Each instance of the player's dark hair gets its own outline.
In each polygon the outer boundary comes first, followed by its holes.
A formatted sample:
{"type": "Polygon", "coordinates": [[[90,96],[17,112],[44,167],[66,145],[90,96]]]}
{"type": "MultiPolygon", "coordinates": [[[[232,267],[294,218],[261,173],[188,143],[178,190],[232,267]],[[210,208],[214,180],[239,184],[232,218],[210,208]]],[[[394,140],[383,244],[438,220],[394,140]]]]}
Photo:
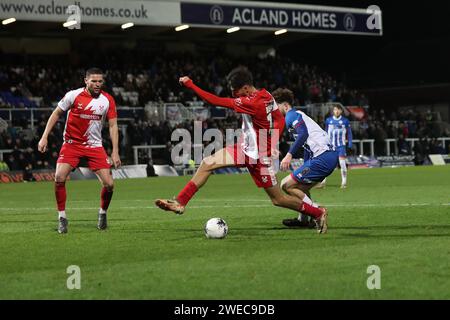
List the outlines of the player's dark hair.
{"type": "Polygon", "coordinates": [[[334,105],[333,108],[336,108],[342,111],[343,113],[344,110],[342,106],[340,105],[334,105]]]}
{"type": "Polygon", "coordinates": [[[294,95],[292,91],[286,88],[279,88],[272,92],[272,95],[277,103],[288,103],[291,105],[293,105],[294,99],[294,95]]]}
{"type": "Polygon", "coordinates": [[[93,67],[86,70],[86,72],[85,77],[87,78],[91,75],[98,74],[102,75],[104,74],[102,70],[101,69],[96,67],[93,67]]]}
{"type": "Polygon", "coordinates": [[[251,72],[245,67],[237,67],[230,72],[227,77],[228,85],[234,90],[238,90],[242,88],[243,86],[248,85],[253,86],[253,77],[251,72]]]}

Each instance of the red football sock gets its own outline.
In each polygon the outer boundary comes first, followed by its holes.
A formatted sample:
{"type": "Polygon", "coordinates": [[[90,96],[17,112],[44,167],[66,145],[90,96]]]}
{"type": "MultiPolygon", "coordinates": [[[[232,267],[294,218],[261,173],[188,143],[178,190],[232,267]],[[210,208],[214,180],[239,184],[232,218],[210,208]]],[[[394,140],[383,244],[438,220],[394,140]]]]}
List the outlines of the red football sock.
{"type": "Polygon", "coordinates": [[[58,212],[59,211],[63,211],[65,210],[66,200],[66,193],[65,182],[55,182],[55,194],[57,205],[58,212]]]}
{"type": "Polygon", "coordinates": [[[194,182],[190,181],[189,181],[180,193],[178,194],[177,199],[180,204],[184,206],[188,205],[187,204],[190,200],[195,194],[198,190],[198,188],[194,182]]]}
{"type": "Polygon", "coordinates": [[[112,190],[109,190],[105,187],[103,187],[101,191],[101,204],[100,206],[102,210],[107,211],[108,208],[112,198],[113,192],[112,190]]]}
{"type": "Polygon", "coordinates": [[[303,202],[301,207],[299,211],[304,214],[311,216],[316,219],[320,217],[323,213],[324,212],[320,209],[309,204],[305,202],[303,202]]]}

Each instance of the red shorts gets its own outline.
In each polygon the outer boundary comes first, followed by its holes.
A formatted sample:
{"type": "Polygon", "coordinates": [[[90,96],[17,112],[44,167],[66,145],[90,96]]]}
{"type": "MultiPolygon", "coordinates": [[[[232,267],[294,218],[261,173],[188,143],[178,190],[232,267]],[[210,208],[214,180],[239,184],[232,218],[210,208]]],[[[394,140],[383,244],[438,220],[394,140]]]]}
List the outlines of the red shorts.
{"type": "Polygon", "coordinates": [[[255,159],[251,158],[244,154],[241,148],[237,144],[230,146],[226,147],[227,152],[233,157],[234,163],[236,167],[246,167],[251,175],[254,181],[258,188],[269,188],[277,185],[277,181],[273,164],[273,160],[269,157],[260,157],[259,159],[255,159]]]}
{"type": "Polygon", "coordinates": [[[88,168],[94,171],[101,169],[110,169],[111,167],[109,159],[103,147],[87,147],[80,145],[64,143],[60,151],[57,163],[65,163],[69,164],[74,168],[78,167],[81,158],[87,158],[88,168]]]}

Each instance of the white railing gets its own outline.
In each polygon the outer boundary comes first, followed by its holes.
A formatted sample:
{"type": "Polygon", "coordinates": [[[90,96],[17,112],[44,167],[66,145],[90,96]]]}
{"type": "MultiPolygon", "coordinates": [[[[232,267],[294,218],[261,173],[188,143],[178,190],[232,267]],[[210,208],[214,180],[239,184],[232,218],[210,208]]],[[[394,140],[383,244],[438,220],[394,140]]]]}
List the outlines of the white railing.
{"type": "Polygon", "coordinates": [[[15,150],[9,149],[2,149],[4,150],[0,150],[0,161],[3,161],[3,155],[9,153],[13,152],[15,150]]]}
{"type": "MultiPolygon", "coordinates": [[[[396,155],[398,155],[398,139],[388,138],[390,139],[385,139],[386,149],[386,153],[387,155],[391,155],[391,144],[394,143],[395,156],[396,155]]],[[[418,138],[406,138],[405,140],[410,143],[411,151],[412,153],[414,148],[416,141],[417,143],[420,139],[418,138]]],[[[446,141],[450,141],[450,137],[440,137],[435,140],[437,140],[442,142],[442,146],[445,151],[446,147],[446,141]]]]}
{"type": "Polygon", "coordinates": [[[155,149],[165,149],[166,147],[166,145],[141,145],[137,146],[132,146],[134,155],[134,163],[137,165],[139,161],[139,156],[138,151],[141,150],[147,150],[148,154],[148,157],[150,160],[153,159],[152,154],[152,150],[155,149]]]}
{"type": "Polygon", "coordinates": [[[352,140],[352,141],[354,145],[359,145],[359,147],[357,151],[358,154],[363,155],[364,155],[364,144],[369,144],[370,150],[370,156],[373,157],[375,156],[374,147],[374,139],[361,139],[363,140],[356,139],[352,140]]]}

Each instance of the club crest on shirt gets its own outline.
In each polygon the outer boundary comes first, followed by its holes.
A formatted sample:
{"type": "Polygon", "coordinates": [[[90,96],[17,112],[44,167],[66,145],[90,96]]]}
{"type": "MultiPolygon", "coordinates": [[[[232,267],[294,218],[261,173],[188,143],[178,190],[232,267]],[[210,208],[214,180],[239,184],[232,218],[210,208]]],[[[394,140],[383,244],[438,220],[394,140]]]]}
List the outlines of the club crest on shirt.
{"type": "Polygon", "coordinates": [[[77,109],[78,108],[79,109],[83,109],[83,104],[82,103],[78,103],[77,109]]]}

